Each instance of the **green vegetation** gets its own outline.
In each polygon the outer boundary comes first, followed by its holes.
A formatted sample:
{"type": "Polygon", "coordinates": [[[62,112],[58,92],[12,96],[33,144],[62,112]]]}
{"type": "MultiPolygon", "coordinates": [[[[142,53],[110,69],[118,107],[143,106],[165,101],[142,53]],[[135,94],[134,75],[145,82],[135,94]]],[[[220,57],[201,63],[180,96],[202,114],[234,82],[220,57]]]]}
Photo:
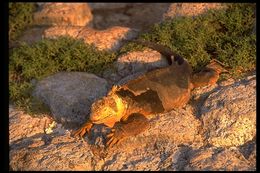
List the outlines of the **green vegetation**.
{"type": "MultiPolygon", "coordinates": [[[[139,39],[147,40],[165,45],[184,57],[188,60],[195,70],[199,70],[213,58],[217,59],[231,68],[232,77],[240,76],[244,73],[255,69],[256,59],[256,35],[253,31],[255,23],[255,4],[236,4],[229,4],[226,9],[214,11],[213,10],[194,18],[190,17],[179,17],[153,26],[149,32],[141,34],[139,39]]],[[[86,45],[83,41],[65,37],[62,37],[54,40],[45,39],[30,46],[26,44],[24,44],[17,48],[12,49],[10,53],[9,72],[9,78],[10,98],[17,106],[29,111],[33,111],[32,108],[41,109],[43,104],[31,97],[31,92],[34,86],[32,82],[34,79],[39,80],[47,76],[60,71],[78,71],[89,72],[97,74],[101,72],[110,65],[115,60],[118,55],[130,51],[143,49],[145,48],[134,43],[128,43],[119,51],[115,53],[111,53],[97,50],[91,45],[86,45]]]]}
{"type": "Polygon", "coordinates": [[[97,73],[101,72],[112,62],[116,59],[115,54],[103,51],[99,51],[92,45],[88,45],[83,42],[83,40],[76,40],[71,38],[65,37],[61,37],[57,39],[45,39],[35,44],[31,45],[24,44],[18,48],[14,48],[10,53],[9,70],[9,81],[10,99],[19,107],[27,108],[25,109],[30,111],[32,107],[31,99],[33,99],[31,96],[31,92],[33,88],[32,80],[39,80],[47,76],[55,73],[61,71],[81,71],[86,72],[97,73]]]}
{"type": "Polygon", "coordinates": [[[31,23],[32,25],[33,17],[33,12],[35,11],[36,7],[34,3],[11,3],[10,1],[9,6],[9,41],[13,41],[18,37],[19,37],[26,27],[30,26],[31,23]]]}
{"type": "MultiPolygon", "coordinates": [[[[231,67],[231,72],[235,76],[239,76],[243,72],[251,70],[255,68],[256,60],[256,35],[252,33],[255,23],[255,4],[242,4],[236,3],[234,4],[229,4],[226,10],[213,10],[206,13],[195,18],[189,17],[181,17],[158,24],[157,24],[147,33],[140,35],[140,39],[147,40],[165,45],[169,47],[174,51],[187,59],[195,70],[201,69],[201,67],[205,65],[213,58],[218,59],[226,65],[231,67]]],[[[141,46],[136,46],[134,43],[130,43],[121,49],[121,53],[127,52],[134,49],[139,50],[141,46]]]]}

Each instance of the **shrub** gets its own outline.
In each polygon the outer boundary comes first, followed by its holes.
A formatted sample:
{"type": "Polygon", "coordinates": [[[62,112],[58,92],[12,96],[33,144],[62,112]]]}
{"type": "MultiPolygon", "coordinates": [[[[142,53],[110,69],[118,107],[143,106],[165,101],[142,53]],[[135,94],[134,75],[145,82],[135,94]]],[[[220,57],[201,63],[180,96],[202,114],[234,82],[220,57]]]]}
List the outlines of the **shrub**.
{"type": "Polygon", "coordinates": [[[35,11],[36,7],[37,6],[33,3],[11,3],[10,1],[9,6],[9,41],[14,41],[23,31],[23,30],[31,24],[32,24],[33,18],[33,12],[35,11]]]}
{"type": "MultiPolygon", "coordinates": [[[[218,10],[211,10],[194,18],[192,17],[180,17],[168,20],[160,24],[154,25],[149,32],[140,35],[140,39],[147,40],[165,45],[171,48],[172,50],[186,58],[191,64],[195,71],[199,69],[210,61],[210,59],[215,58],[221,61],[226,65],[231,67],[231,72],[234,76],[250,70],[255,69],[256,59],[256,36],[253,32],[256,23],[255,18],[255,4],[245,3],[243,4],[236,3],[232,4],[228,4],[226,9],[218,10]]],[[[135,49],[135,50],[140,49],[141,46],[137,46],[133,43],[130,43],[121,49],[121,53],[122,53],[135,49]]]]}

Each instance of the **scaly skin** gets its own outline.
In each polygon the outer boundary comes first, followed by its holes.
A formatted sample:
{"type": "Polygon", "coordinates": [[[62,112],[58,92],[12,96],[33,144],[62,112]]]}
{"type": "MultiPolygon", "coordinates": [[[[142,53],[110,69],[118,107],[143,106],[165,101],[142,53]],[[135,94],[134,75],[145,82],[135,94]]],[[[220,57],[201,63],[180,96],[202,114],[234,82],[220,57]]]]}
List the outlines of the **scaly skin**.
{"type": "Polygon", "coordinates": [[[178,55],[173,53],[170,49],[157,44],[138,40],[137,42],[159,51],[161,53],[166,56],[168,61],[171,65],[165,68],[158,69],[149,72],[135,79],[128,82],[124,85],[120,86],[114,86],[108,95],[97,101],[92,105],[91,110],[90,119],[78,130],[74,134],[74,136],[82,137],[89,132],[93,124],[104,124],[112,129],[110,134],[107,135],[107,141],[106,145],[110,147],[118,143],[123,139],[129,136],[133,136],[138,134],[145,130],[149,125],[149,116],[153,114],[165,112],[177,108],[181,108],[189,101],[190,93],[193,88],[215,84],[219,78],[219,74],[225,70],[216,60],[212,60],[203,70],[197,73],[193,74],[190,66],[187,61],[178,55]]]}

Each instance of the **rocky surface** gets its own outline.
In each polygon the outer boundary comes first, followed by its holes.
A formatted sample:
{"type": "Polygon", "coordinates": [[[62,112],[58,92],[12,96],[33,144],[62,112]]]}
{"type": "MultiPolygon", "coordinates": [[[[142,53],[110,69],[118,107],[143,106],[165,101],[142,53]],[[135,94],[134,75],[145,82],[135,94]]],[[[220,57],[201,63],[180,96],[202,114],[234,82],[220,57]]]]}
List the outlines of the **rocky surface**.
{"type": "Polygon", "coordinates": [[[62,127],[61,124],[57,124],[53,129],[52,133],[48,134],[47,130],[53,121],[50,117],[37,118],[33,117],[15,109],[11,105],[9,108],[9,122],[10,120],[9,129],[10,129],[9,133],[10,153],[9,151],[10,163],[10,170],[18,170],[22,171],[31,170],[72,170],[71,168],[75,160],[77,160],[77,166],[75,167],[78,171],[82,169],[87,170],[92,169],[88,165],[89,162],[85,162],[85,158],[91,159],[92,155],[85,150],[90,146],[86,143],[75,142],[74,143],[75,139],[69,136],[70,132],[62,127]],[[82,146],[82,150],[78,150],[78,146],[82,146]]]}
{"type": "Polygon", "coordinates": [[[164,15],[164,19],[175,18],[173,17],[184,16],[196,16],[205,12],[209,10],[210,9],[219,9],[224,7],[223,2],[222,4],[220,3],[172,3],[169,7],[167,12],[164,15]]]}
{"type": "Polygon", "coordinates": [[[93,27],[97,29],[105,29],[114,26],[121,26],[133,28],[140,30],[147,30],[150,26],[163,20],[163,16],[166,11],[170,5],[170,3],[89,3],[89,5],[92,9],[93,17],[93,27]]]}
{"type": "MultiPolygon", "coordinates": [[[[94,125],[91,131],[91,138],[85,137],[84,140],[78,140],[71,137],[71,133],[74,129],[69,129],[54,121],[48,116],[40,118],[29,116],[11,106],[9,109],[10,126],[10,169],[13,170],[174,170],[256,170],[256,149],[255,138],[244,140],[239,144],[231,142],[229,146],[223,145],[217,147],[213,146],[204,130],[210,131],[214,125],[206,125],[203,120],[206,118],[204,107],[211,102],[212,108],[207,110],[217,109],[218,104],[218,100],[213,99],[217,93],[226,95],[226,98],[234,96],[238,93],[240,99],[251,103],[256,100],[248,100],[246,96],[253,95],[252,89],[255,85],[255,74],[242,80],[230,82],[212,87],[199,88],[194,92],[198,95],[208,89],[208,96],[200,104],[205,106],[200,109],[202,116],[196,117],[192,104],[189,104],[182,109],[174,110],[164,114],[153,115],[150,119],[150,126],[148,130],[134,137],[127,138],[116,146],[110,149],[105,149],[105,136],[110,132],[109,128],[102,125],[94,125]],[[18,129],[23,129],[23,131],[17,130],[18,129]],[[236,87],[241,89],[234,89],[236,87]]],[[[237,128],[225,128],[226,133],[235,134],[233,139],[237,142],[240,137],[241,130],[237,128]]],[[[243,128],[245,133],[254,134],[249,125],[256,119],[251,117],[251,121],[245,121],[242,125],[248,123],[248,129],[243,128]]],[[[223,99],[224,105],[221,109],[225,109],[225,105],[229,106],[230,101],[227,99],[223,99]]],[[[247,110],[248,103],[239,105],[241,110],[247,110]]],[[[218,138],[220,144],[226,143],[226,138],[218,138]]],[[[245,114],[244,117],[252,115],[245,114]]],[[[61,108],[66,109],[63,105],[61,108]]]]}
{"type": "Polygon", "coordinates": [[[96,76],[92,74],[81,72],[60,72],[46,78],[37,83],[34,92],[34,96],[40,100],[48,106],[55,120],[62,123],[62,124],[71,126],[76,125],[78,126],[86,121],[89,113],[91,104],[97,99],[105,95],[108,89],[107,82],[103,79],[96,76]]]}
{"type": "Polygon", "coordinates": [[[201,108],[201,119],[202,119],[206,137],[209,143],[215,146],[238,146],[243,144],[253,139],[256,134],[256,81],[254,78],[250,80],[241,81],[240,83],[235,83],[229,86],[223,87],[209,96],[201,108]]]}
{"type": "Polygon", "coordinates": [[[92,44],[100,50],[117,51],[125,42],[126,41],[136,38],[139,31],[125,27],[121,27],[117,26],[109,28],[105,30],[97,30],[87,27],[70,27],[56,26],[58,27],[53,27],[49,28],[44,31],[43,37],[48,38],[55,38],[61,36],[69,36],[78,39],[83,39],[85,43],[90,44],[92,44]]]}
{"type": "MultiPolygon", "coordinates": [[[[92,10],[106,9],[110,10],[112,9],[116,10],[114,9],[127,8],[128,6],[132,6],[130,5],[134,3],[101,3],[100,2],[98,3],[94,2],[94,3],[89,2],[91,3],[88,3],[92,10]]],[[[141,4],[139,3],[135,3],[136,4],[141,4]]]]}
{"type": "Polygon", "coordinates": [[[190,152],[190,156],[189,163],[184,169],[186,171],[239,171],[244,171],[255,170],[254,166],[252,165],[255,163],[252,163],[243,156],[241,152],[236,148],[231,148],[227,149],[221,148],[203,148],[196,151],[194,151],[190,152]]]}
{"type": "Polygon", "coordinates": [[[34,16],[34,23],[38,25],[42,25],[69,26],[85,26],[89,24],[91,22],[93,17],[91,11],[88,4],[86,3],[44,3],[43,5],[42,3],[40,10],[35,13],[34,16]]]}
{"type": "Polygon", "coordinates": [[[130,52],[118,57],[116,64],[117,72],[122,76],[127,76],[134,73],[152,70],[154,69],[168,66],[168,63],[166,59],[158,52],[154,50],[148,49],[147,49],[143,51],[138,51],[130,52]]]}

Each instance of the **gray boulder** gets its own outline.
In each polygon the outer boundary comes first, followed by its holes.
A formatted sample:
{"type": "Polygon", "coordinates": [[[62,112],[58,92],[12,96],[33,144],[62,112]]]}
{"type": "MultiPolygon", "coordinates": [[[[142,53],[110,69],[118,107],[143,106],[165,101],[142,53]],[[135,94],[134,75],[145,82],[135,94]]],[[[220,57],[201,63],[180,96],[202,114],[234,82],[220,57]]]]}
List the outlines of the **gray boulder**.
{"type": "Polygon", "coordinates": [[[91,104],[97,99],[103,97],[107,92],[107,82],[103,79],[96,76],[92,74],[81,72],[60,72],[44,79],[38,82],[33,93],[34,96],[39,99],[49,107],[53,116],[55,120],[64,124],[73,126],[74,125],[78,125],[84,123],[87,119],[90,109],[91,104]]]}

